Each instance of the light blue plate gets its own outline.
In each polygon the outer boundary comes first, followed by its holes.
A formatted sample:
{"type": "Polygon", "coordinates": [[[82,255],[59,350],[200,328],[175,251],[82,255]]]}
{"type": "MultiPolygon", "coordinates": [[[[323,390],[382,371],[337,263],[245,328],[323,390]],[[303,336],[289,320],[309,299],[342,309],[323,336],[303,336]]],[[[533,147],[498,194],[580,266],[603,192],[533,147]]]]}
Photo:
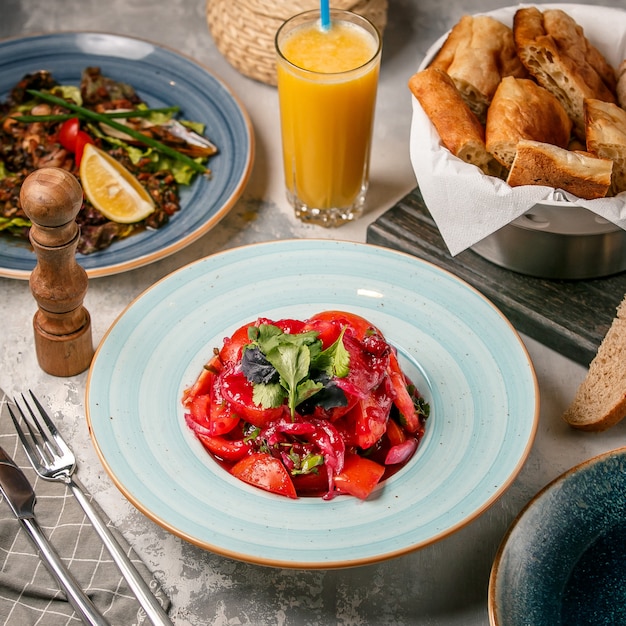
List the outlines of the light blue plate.
{"type": "Polygon", "coordinates": [[[86,405],[90,430],[102,463],[124,495],[142,512],[173,533],[207,549],[230,557],[266,565],[303,568],[330,568],[370,563],[405,553],[443,538],[478,516],[506,490],[522,466],[532,444],[538,421],[538,392],[532,363],[516,332],[498,310],[470,286],[445,271],[411,256],[370,245],[333,241],[291,240],[240,247],[200,260],[166,277],[133,302],[113,325],[99,347],[88,376],[86,405]],[[343,309],[369,318],[399,350],[401,364],[433,407],[424,438],[410,463],[376,490],[366,502],[342,495],[329,502],[316,498],[286,499],[248,486],[230,476],[212,460],[185,426],[180,398],[223,339],[244,323],[261,316],[305,318],[327,309],[343,309]]]}
{"type": "Polygon", "coordinates": [[[489,593],[490,623],[495,626],[588,626],[614,626],[626,623],[626,447],[593,458],[569,470],[539,492],[520,514],[507,533],[498,552],[492,569],[489,593]]]}
{"type": "MultiPolygon", "coordinates": [[[[5,100],[11,88],[26,74],[42,69],[49,70],[61,84],[79,84],[82,70],[88,66],[99,66],[105,74],[116,80],[131,84],[142,98],[152,107],[180,105],[182,117],[206,124],[206,134],[218,147],[221,152],[210,160],[212,178],[197,177],[193,185],[181,189],[181,209],[166,226],[158,230],[148,231],[114,243],[109,249],[88,255],[76,255],[90,277],[114,274],[142,266],[171,254],[190,244],[215,225],[232,207],[243,191],[250,174],[254,153],[254,138],[248,115],[234,94],[220,81],[191,59],[153,43],[124,36],[91,32],[70,32],[30,36],[0,41],[0,99],[5,100]]],[[[37,260],[27,242],[0,236],[0,276],[27,279],[37,260]]]]}

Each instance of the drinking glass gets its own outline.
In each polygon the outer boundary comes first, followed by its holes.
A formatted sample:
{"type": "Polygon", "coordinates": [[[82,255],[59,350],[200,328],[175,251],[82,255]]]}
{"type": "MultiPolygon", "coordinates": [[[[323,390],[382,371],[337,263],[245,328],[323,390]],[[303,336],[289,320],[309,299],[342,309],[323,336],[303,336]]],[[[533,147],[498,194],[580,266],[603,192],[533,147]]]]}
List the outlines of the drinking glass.
{"type": "Polygon", "coordinates": [[[294,208],[296,216],[303,221],[328,227],[341,225],[362,215],[369,182],[369,163],[377,87],[381,55],[381,37],[375,26],[364,17],[349,11],[330,9],[330,27],[324,29],[321,24],[319,11],[308,11],[289,18],[276,33],[277,71],[285,181],[288,199],[294,208]]]}

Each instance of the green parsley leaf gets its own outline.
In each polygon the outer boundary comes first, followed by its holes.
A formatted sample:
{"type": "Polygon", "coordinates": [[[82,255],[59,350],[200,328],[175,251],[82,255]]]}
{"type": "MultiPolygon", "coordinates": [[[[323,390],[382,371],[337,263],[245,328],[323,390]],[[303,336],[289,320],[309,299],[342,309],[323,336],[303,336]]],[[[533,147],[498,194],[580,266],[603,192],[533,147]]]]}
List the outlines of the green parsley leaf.
{"type": "Polygon", "coordinates": [[[330,377],[334,376],[338,378],[342,378],[348,376],[349,370],[350,356],[343,343],[344,328],[340,335],[334,343],[316,357],[312,365],[316,369],[326,372],[330,377]]]}
{"type": "Polygon", "coordinates": [[[265,409],[279,407],[284,401],[286,397],[286,392],[280,383],[269,383],[267,384],[253,384],[253,402],[258,406],[260,406],[265,409]]]}
{"type": "Polygon", "coordinates": [[[252,343],[246,349],[258,348],[268,363],[277,371],[279,378],[279,383],[257,382],[248,378],[253,385],[253,401],[264,408],[279,407],[286,399],[292,419],[297,406],[324,388],[324,382],[311,377],[311,371],[326,373],[328,377],[346,377],[349,371],[349,354],[343,344],[343,332],[334,344],[324,351],[316,330],[302,333],[285,333],[274,324],[260,324],[248,328],[248,337],[252,343]]]}

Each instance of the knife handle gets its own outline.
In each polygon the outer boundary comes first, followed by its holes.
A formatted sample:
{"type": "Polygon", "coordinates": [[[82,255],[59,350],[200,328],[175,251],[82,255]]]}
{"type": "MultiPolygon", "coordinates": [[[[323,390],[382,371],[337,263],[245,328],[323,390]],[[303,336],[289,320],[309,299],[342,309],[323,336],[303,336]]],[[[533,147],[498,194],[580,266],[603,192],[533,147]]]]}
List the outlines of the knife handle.
{"type": "Polygon", "coordinates": [[[63,563],[59,556],[48,540],[37,521],[35,517],[24,517],[20,519],[30,538],[39,550],[41,558],[65,593],[68,600],[76,612],[82,619],[84,623],[90,626],[110,626],[85,593],[80,587],[77,581],[63,563]]]}
{"type": "Polygon", "coordinates": [[[90,501],[86,496],[84,488],[78,479],[70,476],[67,482],[75,497],[81,506],[132,590],[154,626],[172,626],[172,622],[166,612],[152,592],[114,536],[94,508],[90,501]]]}

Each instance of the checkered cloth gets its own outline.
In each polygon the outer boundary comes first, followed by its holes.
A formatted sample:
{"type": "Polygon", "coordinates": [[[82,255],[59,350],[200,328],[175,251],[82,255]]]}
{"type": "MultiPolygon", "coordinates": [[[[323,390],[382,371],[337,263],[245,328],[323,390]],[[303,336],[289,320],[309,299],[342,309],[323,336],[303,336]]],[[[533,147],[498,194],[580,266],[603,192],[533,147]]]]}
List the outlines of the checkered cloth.
{"type": "MultiPolygon", "coordinates": [[[[130,626],[150,623],[122,575],[69,489],[60,482],[42,480],[34,471],[30,465],[15,432],[9,432],[13,424],[0,423],[0,445],[22,469],[31,482],[37,495],[35,511],[40,525],[63,561],[100,611],[112,626],[130,626]]],[[[38,555],[36,549],[0,494],[0,623],[4,626],[68,626],[82,623],[38,555]]],[[[169,608],[169,601],[159,584],[118,531],[112,527],[112,532],[165,608],[169,608]]],[[[94,506],[111,527],[110,522],[94,500],[94,506]]]]}

